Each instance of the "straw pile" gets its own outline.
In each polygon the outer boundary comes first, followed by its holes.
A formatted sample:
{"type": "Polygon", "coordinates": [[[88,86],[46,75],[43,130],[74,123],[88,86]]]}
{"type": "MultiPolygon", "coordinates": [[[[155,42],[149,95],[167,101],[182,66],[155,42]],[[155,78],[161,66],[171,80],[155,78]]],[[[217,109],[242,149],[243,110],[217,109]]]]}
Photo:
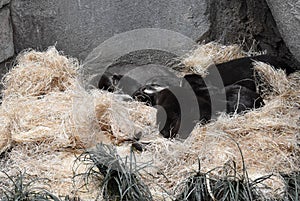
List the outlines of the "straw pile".
{"type": "Polygon", "coordinates": [[[11,94],[18,94],[23,95],[37,96],[47,94],[50,92],[64,91],[72,85],[77,75],[78,62],[74,59],[69,59],[63,56],[59,55],[56,49],[52,47],[45,52],[38,52],[34,51],[25,52],[19,55],[17,59],[18,63],[12,71],[5,75],[3,84],[6,88],[4,92],[4,96],[7,96],[11,94]]]}
{"type": "MultiPolygon", "coordinates": [[[[0,138],[0,154],[3,153],[9,149],[11,145],[11,137],[10,128],[10,123],[8,118],[4,116],[0,116],[0,126],[1,124],[0,133],[1,133],[0,138]]],[[[3,114],[3,112],[1,109],[0,113],[3,114]]]]}
{"type": "MultiPolygon", "coordinates": [[[[242,115],[227,116],[223,114],[215,121],[203,126],[196,126],[190,137],[183,142],[176,140],[165,139],[159,136],[155,121],[155,109],[135,101],[125,102],[119,95],[95,89],[88,92],[80,86],[79,64],[75,59],[65,57],[54,48],[50,48],[44,52],[29,51],[21,54],[18,58],[16,66],[4,78],[4,96],[0,111],[0,122],[2,126],[0,130],[0,153],[5,153],[0,160],[0,170],[12,175],[19,171],[25,169],[28,174],[34,177],[45,177],[50,179],[49,190],[57,195],[68,195],[79,196],[84,200],[92,200],[102,193],[96,181],[91,182],[94,187],[88,190],[79,189],[83,181],[81,180],[74,185],[73,172],[75,158],[86,149],[93,147],[100,142],[117,145],[118,154],[123,157],[129,155],[130,145],[129,141],[137,135],[142,134],[141,141],[151,141],[144,153],[135,154],[138,164],[152,161],[152,166],[147,168],[148,173],[142,173],[143,182],[148,185],[154,200],[173,199],[180,191],[179,185],[194,172],[198,170],[198,159],[200,159],[201,171],[206,172],[218,167],[235,162],[237,166],[237,173],[242,176],[244,165],[251,180],[273,173],[273,177],[264,182],[270,189],[263,189],[264,194],[270,198],[280,197],[284,187],[284,181],[278,173],[283,172],[288,173],[299,170],[299,155],[300,75],[296,73],[287,77],[281,71],[277,71],[263,63],[256,63],[257,76],[263,81],[258,83],[264,94],[265,106],[242,115]]],[[[197,67],[197,72],[204,72],[207,65],[201,65],[209,59],[202,61],[202,55],[206,54],[209,58],[218,63],[245,56],[238,46],[222,46],[216,43],[209,43],[185,58],[184,63],[188,65],[197,67]]],[[[210,177],[218,178],[225,174],[224,169],[210,172],[210,177]]],[[[81,165],[74,169],[79,174],[87,171],[87,166],[81,165]]]]}
{"type": "Polygon", "coordinates": [[[191,72],[205,76],[207,72],[206,71],[206,70],[210,65],[222,63],[226,62],[230,60],[241,58],[247,56],[247,54],[243,52],[241,46],[237,45],[232,45],[226,46],[216,42],[210,42],[206,44],[202,44],[196,47],[196,49],[189,54],[184,57],[182,61],[186,68],[185,71],[187,72],[191,72]]]}
{"type": "Polygon", "coordinates": [[[80,154],[84,149],[92,147],[101,142],[108,143],[119,143],[131,138],[139,131],[150,132],[155,122],[153,118],[149,120],[155,113],[155,109],[136,102],[127,103],[121,100],[118,95],[98,90],[86,91],[80,85],[78,78],[80,67],[75,59],[65,57],[51,46],[46,52],[27,51],[19,55],[15,66],[3,79],[4,87],[0,121],[1,125],[0,134],[0,154],[11,148],[10,152],[5,154],[0,160],[0,170],[12,175],[25,170],[28,175],[41,177],[50,179],[50,190],[58,195],[67,195],[77,190],[73,186],[73,166],[76,159],[76,154],[80,154]]]}
{"type": "Polygon", "coordinates": [[[235,44],[226,46],[216,42],[208,42],[210,43],[198,45],[193,51],[186,55],[182,59],[182,63],[186,67],[182,70],[187,73],[191,73],[192,72],[206,77],[207,72],[207,68],[212,65],[226,62],[232,60],[248,56],[252,56],[257,55],[264,54],[264,52],[255,52],[253,47],[250,48],[248,52],[243,51],[242,45],[235,44]]]}

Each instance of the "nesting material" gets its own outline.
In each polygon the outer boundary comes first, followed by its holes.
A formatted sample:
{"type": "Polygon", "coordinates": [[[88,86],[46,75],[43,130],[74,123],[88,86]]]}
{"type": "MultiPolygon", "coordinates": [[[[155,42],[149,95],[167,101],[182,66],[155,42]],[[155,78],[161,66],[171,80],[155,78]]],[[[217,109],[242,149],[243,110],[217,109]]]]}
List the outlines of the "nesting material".
{"type": "Polygon", "coordinates": [[[77,76],[78,62],[76,59],[68,58],[60,54],[54,47],[50,47],[46,52],[38,52],[33,50],[21,53],[17,58],[17,63],[15,67],[8,73],[4,76],[3,83],[5,89],[3,93],[5,97],[12,94],[27,95],[35,96],[44,95],[50,92],[59,91],[64,91],[72,85],[75,77],[77,76]]]}
{"type": "Polygon", "coordinates": [[[50,92],[46,95],[38,97],[36,96],[17,96],[11,95],[5,97],[1,106],[5,113],[7,118],[10,119],[10,133],[13,141],[17,143],[46,143],[52,146],[52,150],[58,150],[62,148],[83,148],[95,144],[92,138],[99,130],[96,124],[96,119],[90,114],[94,111],[87,107],[85,113],[85,121],[79,122],[78,117],[82,115],[77,109],[78,109],[76,101],[78,97],[82,96],[82,99],[86,95],[83,90],[82,93],[76,94],[70,90],[63,92],[50,92]]]}
{"type": "MultiPolygon", "coordinates": [[[[1,171],[5,172],[9,175],[16,175],[20,171],[25,172],[33,178],[46,178],[50,181],[46,183],[51,187],[47,189],[57,195],[65,195],[69,194],[74,190],[72,182],[73,174],[72,170],[74,161],[76,160],[74,153],[68,152],[63,152],[53,151],[46,143],[42,144],[30,143],[17,144],[19,145],[14,146],[9,154],[9,159],[5,161],[0,162],[1,167],[1,171]]],[[[1,189],[0,194],[1,196],[1,189]]]]}
{"type": "Polygon", "coordinates": [[[5,100],[2,106],[6,111],[10,118],[13,123],[10,132],[11,130],[12,139],[17,142],[40,142],[47,141],[53,143],[54,141],[58,144],[60,143],[64,143],[69,140],[67,132],[69,132],[64,129],[70,125],[64,125],[64,123],[68,124],[68,120],[70,117],[67,112],[71,104],[70,97],[60,94],[51,94],[53,95],[38,99],[32,96],[26,97],[22,97],[14,99],[5,100]]]}
{"type": "MultiPolygon", "coordinates": [[[[267,104],[262,108],[251,111],[243,115],[230,116],[223,114],[216,120],[204,126],[197,125],[189,138],[184,141],[163,138],[159,136],[155,121],[156,109],[134,101],[125,102],[120,95],[98,90],[86,91],[79,83],[80,78],[78,62],[62,55],[53,47],[44,52],[31,51],[22,53],[18,58],[17,65],[5,76],[4,81],[5,88],[3,102],[0,108],[1,113],[0,122],[3,126],[0,130],[0,153],[6,151],[11,146],[11,151],[6,153],[4,157],[0,159],[0,170],[4,171],[11,175],[25,168],[28,175],[50,178],[49,190],[57,195],[70,195],[79,196],[85,200],[96,199],[96,195],[101,195],[101,191],[96,184],[93,192],[81,189],[79,185],[73,185],[73,165],[76,158],[85,148],[90,148],[101,142],[117,145],[118,154],[123,157],[128,156],[131,143],[134,137],[142,134],[141,141],[151,142],[143,153],[135,155],[137,163],[152,163],[141,176],[144,183],[148,185],[154,200],[174,200],[178,192],[178,186],[192,174],[199,169],[198,159],[200,159],[201,171],[206,172],[234,161],[237,165],[237,174],[241,176],[245,167],[251,180],[268,174],[282,172],[289,173],[300,169],[299,159],[300,111],[300,75],[296,73],[286,77],[283,73],[261,63],[255,63],[257,74],[262,80],[260,87],[265,93],[264,98],[267,104]]],[[[202,71],[202,59],[209,56],[214,62],[218,63],[235,58],[239,58],[246,55],[236,46],[224,47],[216,43],[210,43],[201,47],[200,54],[192,53],[190,58],[186,62],[199,67],[198,72],[202,71]]],[[[264,189],[264,195],[271,199],[280,196],[284,188],[283,180],[278,176],[264,182],[270,189],[264,189]]],[[[221,178],[225,173],[217,168],[208,175],[212,178],[221,178]]],[[[76,170],[77,175],[88,170],[83,167],[76,170]]]]}
{"type": "Polygon", "coordinates": [[[120,100],[118,95],[110,93],[107,93],[96,90],[94,92],[94,96],[99,96],[99,92],[103,94],[101,99],[97,99],[95,105],[95,110],[97,119],[102,130],[108,132],[115,139],[117,144],[121,143],[126,140],[132,139],[136,134],[141,133],[145,135],[148,135],[154,132],[155,122],[155,118],[156,110],[152,107],[147,106],[142,103],[134,101],[127,102],[120,100]]]}
{"type": "Polygon", "coordinates": [[[0,155],[9,149],[11,145],[12,141],[10,129],[10,120],[5,116],[4,112],[0,110],[0,115],[1,113],[0,120],[0,126],[1,124],[0,131],[0,155]]]}
{"type": "Polygon", "coordinates": [[[87,105],[83,114],[79,111],[80,107],[76,104],[85,104],[86,99],[93,104],[93,98],[85,95],[88,93],[78,85],[77,77],[77,72],[79,68],[78,63],[74,60],[61,55],[55,48],[51,47],[45,52],[41,52],[31,51],[23,53],[17,58],[17,64],[4,78],[4,95],[1,107],[1,120],[2,126],[0,132],[1,140],[5,141],[6,145],[1,143],[1,152],[4,151],[13,143],[12,149],[5,157],[1,159],[0,170],[5,172],[10,175],[13,175],[19,171],[26,171],[29,175],[51,179],[48,185],[52,187],[49,190],[59,195],[68,195],[72,190],[72,176],[73,174],[71,166],[76,158],[74,154],[79,152],[83,148],[95,145],[97,142],[95,136],[99,139],[102,134],[94,116],[94,106],[87,105]],[[80,121],[83,117],[85,121],[80,121]]]}
{"type": "Polygon", "coordinates": [[[200,45],[193,51],[189,54],[188,54],[183,58],[182,62],[186,67],[185,71],[190,72],[191,72],[205,76],[207,72],[206,71],[208,67],[212,65],[226,62],[235,59],[241,58],[247,56],[247,55],[242,49],[240,45],[235,45],[237,44],[226,46],[216,42],[208,42],[210,43],[200,45]]]}
{"type": "Polygon", "coordinates": [[[99,143],[116,143],[115,138],[122,143],[133,136],[138,132],[151,133],[155,123],[155,109],[138,102],[125,102],[118,95],[98,90],[86,91],[79,82],[78,72],[80,68],[76,60],[64,56],[51,46],[46,52],[27,51],[18,56],[16,65],[3,79],[4,87],[0,121],[1,125],[0,133],[1,139],[0,143],[1,153],[5,151],[13,144],[12,149],[7,156],[0,161],[0,169],[12,175],[19,171],[25,171],[30,175],[49,178],[50,190],[58,195],[67,195],[77,190],[73,188],[72,179],[73,174],[72,165],[76,158],[76,154],[80,154],[84,149],[92,147],[99,143]]]}
{"type": "Polygon", "coordinates": [[[267,64],[262,62],[256,61],[253,62],[255,71],[256,71],[257,81],[256,85],[258,86],[259,90],[261,90],[265,97],[266,96],[277,95],[282,94],[288,90],[291,86],[287,77],[284,71],[280,69],[276,70],[274,68],[267,64]]]}

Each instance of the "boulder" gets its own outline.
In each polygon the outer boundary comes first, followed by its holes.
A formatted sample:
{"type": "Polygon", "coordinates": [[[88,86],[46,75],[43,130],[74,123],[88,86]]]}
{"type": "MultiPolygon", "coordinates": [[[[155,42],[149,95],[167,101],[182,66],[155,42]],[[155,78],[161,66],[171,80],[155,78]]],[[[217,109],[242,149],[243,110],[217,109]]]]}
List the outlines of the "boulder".
{"type": "Polygon", "coordinates": [[[5,8],[7,7],[0,9],[0,28],[1,26],[0,33],[0,63],[5,60],[13,56],[14,54],[13,34],[10,18],[10,13],[9,8],[5,8]]]}
{"type": "Polygon", "coordinates": [[[278,29],[286,44],[298,61],[300,61],[300,1],[298,0],[287,0],[283,1],[277,0],[267,0],[267,2],[269,6],[277,25],[278,29]]]}
{"type": "Polygon", "coordinates": [[[14,28],[15,46],[17,53],[26,48],[33,48],[44,49],[51,45],[56,44],[57,49],[63,50],[66,54],[83,59],[95,48],[107,39],[117,34],[136,29],[145,28],[158,28],[171,30],[182,34],[195,40],[208,30],[210,24],[205,14],[206,10],[206,0],[154,0],[150,1],[130,0],[89,0],[91,1],[55,0],[42,1],[34,0],[12,0],[11,4],[12,18],[14,28]]]}

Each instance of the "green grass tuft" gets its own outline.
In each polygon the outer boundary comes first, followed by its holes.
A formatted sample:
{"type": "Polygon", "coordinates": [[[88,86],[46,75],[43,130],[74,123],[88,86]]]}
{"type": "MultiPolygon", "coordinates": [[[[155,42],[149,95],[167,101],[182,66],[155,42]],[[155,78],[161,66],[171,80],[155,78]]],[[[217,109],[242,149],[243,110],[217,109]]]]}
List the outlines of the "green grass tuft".
{"type": "Polygon", "coordinates": [[[39,178],[28,180],[27,177],[26,173],[20,172],[15,176],[9,176],[7,173],[3,172],[7,178],[5,179],[1,179],[0,184],[0,193],[1,191],[0,197],[1,201],[60,201],[60,199],[46,190],[46,188],[42,187],[37,187],[42,184],[44,187],[46,182],[49,180],[39,178]]]}
{"type": "Polygon", "coordinates": [[[292,172],[294,173],[286,174],[281,174],[281,175],[284,179],[286,184],[285,187],[284,197],[284,201],[300,201],[300,172],[292,172]]]}
{"type": "Polygon", "coordinates": [[[256,190],[255,186],[260,183],[269,177],[262,178],[253,182],[248,181],[245,177],[236,174],[236,166],[230,166],[227,164],[223,167],[214,169],[210,171],[205,173],[201,173],[200,170],[195,174],[190,176],[186,181],[182,183],[184,185],[183,189],[179,195],[177,201],[220,201],[248,201],[257,200],[259,197],[262,198],[262,196],[259,191],[256,190]],[[212,171],[218,171],[227,172],[224,176],[216,178],[209,176],[212,171]],[[232,171],[228,171],[230,167],[232,171]]]}
{"type": "Polygon", "coordinates": [[[124,201],[122,200],[134,201],[132,200],[141,201],[153,201],[152,196],[150,191],[146,185],[141,181],[139,172],[144,169],[148,165],[137,165],[136,161],[135,156],[132,150],[131,151],[130,156],[123,159],[118,155],[117,151],[114,146],[110,145],[106,145],[101,143],[94,148],[85,152],[78,158],[81,162],[86,163],[91,162],[91,164],[86,173],[85,172],[86,183],[90,182],[89,178],[93,176],[99,177],[101,174],[103,177],[101,185],[104,199],[109,201],[113,200],[124,201]]]}

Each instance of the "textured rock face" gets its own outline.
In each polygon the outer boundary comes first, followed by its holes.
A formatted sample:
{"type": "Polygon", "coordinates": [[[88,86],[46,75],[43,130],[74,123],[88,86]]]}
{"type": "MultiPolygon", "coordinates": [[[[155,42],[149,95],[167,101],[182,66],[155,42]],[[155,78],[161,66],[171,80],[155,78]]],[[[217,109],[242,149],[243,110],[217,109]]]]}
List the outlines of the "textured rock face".
{"type": "Polygon", "coordinates": [[[1,62],[7,59],[12,56],[13,56],[14,53],[13,36],[12,28],[10,18],[10,13],[9,8],[5,7],[4,7],[0,9],[0,52],[0,62],[1,62]]]}
{"type": "MultiPolygon", "coordinates": [[[[260,50],[267,50],[267,53],[282,58],[286,62],[295,68],[299,68],[299,62],[296,60],[287,47],[278,29],[268,5],[264,0],[260,1],[254,0],[208,0],[208,13],[211,24],[209,31],[200,38],[199,41],[211,41],[213,40],[220,41],[225,44],[232,43],[239,43],[243,42],[250,48],[254,40],[258,42],[257,47],[260,50]]],[[[292,22],[288,24],[296,29],[300,29],[299,23],[292,22]]],[[[282,2],[278,0],[270,0],[280,9],[282,2]]],[[[298,34],[293,36],[299,38],[299,30],[298,34]]],[[[285,21],[285,18],[281,19],[285,21]]],[[[297,51],[300,51],[299,47],[297,51]]]]}
{"type": "MultiPolygon", "coordinates": [[[[95,48],[104,41],[117,34],[136,29],[145,28],[161,28],[176,31],[200,42],[219,41],[223,44],[244,42],[249,48],[255,39],[258,43],[258,50],[267,50],[268,54],[280,57],[292,66],[299,69],[300,51],[299,29],[300,25],[300,0],[281,1],[277,0],[233,0],[153,0],[149,1],[131,0],[92,0],[88,1],[76,0],[50,0],[46,1],[30,0],[11,0],[12,21],[14,28],[15,49],[17,53],[26,48],[44,49],[55,44],[58,49],[63,51],[67,54],[83,60],[95,48]]],[[[0,0],[0,5],[5,4],[10,0],[0,0]]]]}
{"type": "Polygon", "coordinates": [[[300,0],[287,0],[283,1],[279,0],[267,0],[267,2],[269,6],[275,20],[277,24],[278,29],[287,45],[292,53],[294,54],[298,61],[300,61],[300,0]]]}
{"type": "Polygon", "coordinates": [[[0,8],[1,8],[6,5],[10,3],[10,0],[0,0],[0,8]]]}
{"type": "Polygon", "coordinates": [[[208,20],[205,14],[206,8],[206,0],[155,0],[148,1],[132,0],[92,0],[88,1],[74,0],[50,0],[46,1],[32,0],[12,0],[12,19],[14,27],[15,47],[17,52],[29,47],[43,49],[56,43],[57,48],[64,51],[67,54],[84,59],[91,50],[98,46],[102,42],[116,34],[140,28],[160,28],[172,30],[183,34],[195,40],[208,30],[209,24],[208,20]]]}

